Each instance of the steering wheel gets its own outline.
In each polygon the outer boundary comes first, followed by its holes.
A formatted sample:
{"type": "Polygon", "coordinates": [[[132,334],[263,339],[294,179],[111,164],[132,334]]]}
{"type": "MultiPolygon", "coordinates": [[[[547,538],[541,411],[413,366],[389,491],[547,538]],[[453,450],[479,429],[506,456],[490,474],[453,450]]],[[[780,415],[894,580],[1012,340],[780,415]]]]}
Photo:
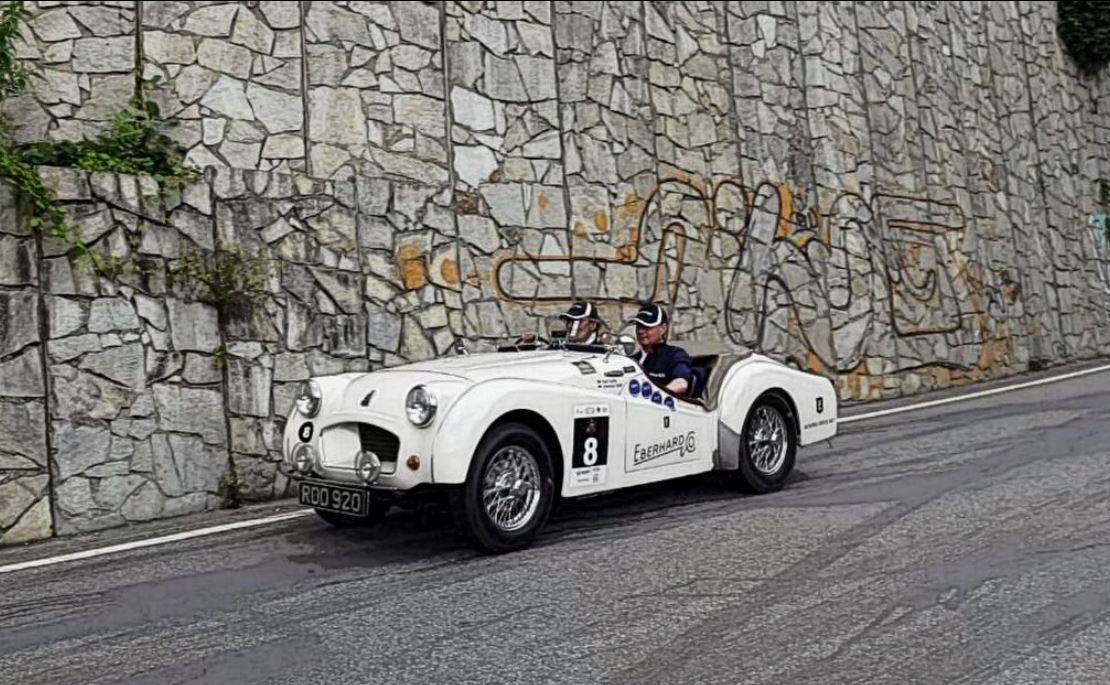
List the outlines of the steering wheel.
{"type": "Polygon", "coordinates": [[[518,351],[520,351],[520,347],[525,344],[542,343],[550,348],[552,345],[551,341],[544,337],[537,334],[528,333],[520,336],[511,344],[518,351]]]}

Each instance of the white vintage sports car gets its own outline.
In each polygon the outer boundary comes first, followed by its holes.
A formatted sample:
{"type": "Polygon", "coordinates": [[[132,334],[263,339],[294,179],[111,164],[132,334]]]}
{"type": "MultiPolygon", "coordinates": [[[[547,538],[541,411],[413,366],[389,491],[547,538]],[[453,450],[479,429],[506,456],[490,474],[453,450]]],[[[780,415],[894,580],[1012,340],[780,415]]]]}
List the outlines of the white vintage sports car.
{"type": "Polygon", "coordinates": [[[689,401],[674,397],[651,382],[634,359],[628,338],[606,345],[575,345],[543,340],[543,345],[511,345],[490,353],[466,354],[375,371],[313,378],[302,385],[284,431],[282,471],[291,477],[299,500],[334,525],[359,525],[380,520],[392,505],[418,501],[423,495],[447,496],[456,523],[482,550],[501,553],[529,545],[545,523],[557,496],[573,498],[716,470],[749,491],[766,494],[782,487],[793,467],[797,447],[833,437],[837,428],[837,398],[830,380],[783,365],[758,354],[739,355],[681,342],[705,378],[700,399],[689,401]]]}

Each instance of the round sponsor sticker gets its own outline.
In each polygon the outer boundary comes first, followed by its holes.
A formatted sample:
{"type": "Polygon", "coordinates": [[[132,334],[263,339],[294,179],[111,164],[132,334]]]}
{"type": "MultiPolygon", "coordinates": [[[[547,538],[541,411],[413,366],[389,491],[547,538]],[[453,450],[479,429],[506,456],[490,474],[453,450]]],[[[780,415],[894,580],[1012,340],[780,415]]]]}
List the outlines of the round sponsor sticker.
{"type": "Polygon", "coordinates": [[[641,391],[642,397],[646,398],[650,398],[652,394],[652,388],[650,383],[645,380],[641,386],[641,391]]]}
{"type": "Polygon", "coordinates": [[[664,406],[672,410],[676,410],[675,402],[673,398],[668,396],[664,401],[664,406]]]}
{"type": "Polygon", "coordinates": [[[651,399],[653,403],[658,404],[662,404],[663,397],[659,391],[655,391],[651,399]]]}
{"type": "Polygon", "coordinates": [[[629,391],[632,396],[638,396],[640,392],[640,382],[636,379],[632,379],[629,384],[629,391]]]}

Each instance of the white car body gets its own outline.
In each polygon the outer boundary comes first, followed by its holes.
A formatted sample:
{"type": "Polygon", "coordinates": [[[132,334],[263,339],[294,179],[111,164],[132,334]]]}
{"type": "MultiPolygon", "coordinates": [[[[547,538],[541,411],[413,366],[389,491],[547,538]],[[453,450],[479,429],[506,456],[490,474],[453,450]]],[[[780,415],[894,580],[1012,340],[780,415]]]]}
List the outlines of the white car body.
{"type": "Polygon", "coordinates": [[[302,441],[313,448],[316,480],[380,490],[405,491],[418,487],[464,484],[480,441],[495,423],[514,417],[534,426],[551,448],[559,493],[565,497],[588,495],[721,469],[737,469],[742,431],[754,402],[770,390],[786,397],[793,409],[797,446],[831,438],[837,431],[837,396],[829,379],[789,367],[760,355],[699,355],[692,344],[679,343],[698,360],[715,362],[702,404],[670,399],[651,383],[634,359],[615,352],[576,351],[561,348],[460,355],[364,373],[353,373],[315,378],[321,394],[318,414],[308,419],[296,408],[290,413],[283,437],[284,464],[296,478],[291,452],[302,441]],[[405,412],[406,395],[420,384],[435,397],[437,407],[432,422],[421,428],[412,423],[405,412]],[[358,453],[373,448],[383,465],[373,484],[362,483],[355,467],[358,453]],[[582,435],[587,423],[594,440],[582,435]]]}

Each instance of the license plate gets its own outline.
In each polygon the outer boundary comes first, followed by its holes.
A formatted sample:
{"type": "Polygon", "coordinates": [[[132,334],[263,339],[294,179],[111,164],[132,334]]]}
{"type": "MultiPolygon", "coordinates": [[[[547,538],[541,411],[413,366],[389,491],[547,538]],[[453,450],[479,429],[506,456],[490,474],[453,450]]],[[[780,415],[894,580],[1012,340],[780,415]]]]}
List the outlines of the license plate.
{"type": "Polygon", "coordinates": [[[368,512],[368,494],[363,491],[351,488],[322,484],[304,482],[300,483],[299,500],[302,505],[310,506],[315,508],[358,516],[366,516],[368,512]]]}

